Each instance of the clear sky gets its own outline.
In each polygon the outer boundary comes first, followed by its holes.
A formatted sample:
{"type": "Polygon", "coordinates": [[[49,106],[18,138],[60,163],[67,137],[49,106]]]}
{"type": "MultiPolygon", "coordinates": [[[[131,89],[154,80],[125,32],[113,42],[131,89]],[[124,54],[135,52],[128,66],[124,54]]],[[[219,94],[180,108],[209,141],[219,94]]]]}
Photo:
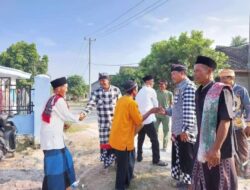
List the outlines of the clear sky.
{"type": "Polygon", "coordinates": [[[92,82],[96,81],[99,72],[107,72],[110,74],[118,73],[119,67],[114,65],[127,65],[136,64],[150,52],[150,47],[152,43],[162,40],[167,39],[171,36],[178,35],[182,32],[189,32],[193,29],[198,30],[203,30],[206,37],[213,39],[215,41],[214,45],[229,45],[232,37],[238,35],[248,38],[248,29],[250,9],[250,0],[143,0],[44,0],[0,0],[0,52],[4,51],[12,44],[22,40],[30,43],[34,42],[37,46],[38,51],[40,55],[46,54],[49,58],[49,73],[53,79],[57,77],[78,74],[82,76],[88,82],[88,53],[87,42],[84,37],[96,38],[92,45],[92,82]]]}

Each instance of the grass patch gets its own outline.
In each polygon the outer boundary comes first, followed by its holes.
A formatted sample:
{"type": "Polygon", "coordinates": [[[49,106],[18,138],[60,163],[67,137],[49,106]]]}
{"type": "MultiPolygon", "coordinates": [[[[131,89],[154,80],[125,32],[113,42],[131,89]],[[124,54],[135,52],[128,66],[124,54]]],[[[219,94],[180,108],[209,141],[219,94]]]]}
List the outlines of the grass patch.
{"type": "Polygon", "coordinates": [[[76,124],[72,124],[71,127],[66,130],[66,133],[74,133],[84,131],[88,128],[90,127],[88,125],[76,124]]]}
{"type": "Polygon", "coordinates": [[[29,137],[24,135],[19,135],[21,136],[17,136],[16,139],[16,152],[21,152],[27,149],[28,148],[35,148],[34,143],[33,137],[29,137]]]}
{"type": "Polygon", "coordinates": [[[80,101],[67,101],[69,105],[70,109],[72,107],[76,107],[81,106],[81,107],[86,105],[88,101],[87,98],[86,100],[80,101]]]}

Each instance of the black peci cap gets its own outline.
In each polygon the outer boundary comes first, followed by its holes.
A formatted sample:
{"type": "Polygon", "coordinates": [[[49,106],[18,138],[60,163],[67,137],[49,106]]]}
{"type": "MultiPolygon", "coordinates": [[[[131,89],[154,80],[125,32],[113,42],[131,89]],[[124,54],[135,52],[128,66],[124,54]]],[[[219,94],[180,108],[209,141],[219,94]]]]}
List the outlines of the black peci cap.
{"type": "Polygon", "coordinates": [[[207,66],[213,69],[214,70],[215,70],[217,66],[216,62],[212,59],[208,57],[204,56],[198,56],[196,61],[195,64],[202,64],[207,66]]]}
{"type": "Polygon", "coordinates": [[[53,88],[54,89],[58,87],[62,86],[67,83],[67,81],[65,77],[60,77],[62,78],[58,78],[52,81],[51,80],[51,84],[53,88]]]}

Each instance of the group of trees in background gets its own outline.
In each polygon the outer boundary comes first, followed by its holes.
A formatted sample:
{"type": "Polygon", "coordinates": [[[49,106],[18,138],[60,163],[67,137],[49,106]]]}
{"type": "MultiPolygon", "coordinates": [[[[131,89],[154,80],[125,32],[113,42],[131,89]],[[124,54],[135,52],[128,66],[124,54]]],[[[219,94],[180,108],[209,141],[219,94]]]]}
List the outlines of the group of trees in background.
{"type": "MultiPolygon", "coordinates": [[[[23,41],[21,41],[14,44],[13,44],[5,51],[0,54],[0,65],[3,66],[12,68],[24,71],[24,72],[31,73],[31,79],[29,80],[18,80],[18,86],[28,85],[32,85],[33,83],[34,76],[35,76],[39,74],[47,74],[48,70],[48,64],[49,60],[47,55],[40,56],[38,52],[35,44],[33,43],[30,44],[23,41]]],[[[69,88],[69,92],[68,94],[72,96],[73,99],[78,99],[83,96],[85,96],[88,90],[88,86],[85,83],[82,77],[78,75],[74,75],[69,77],[68,78],[69,88]]]]}
{"type": "Polygon", "coordinates": [[[224,53],[215,51],[215,50],[212,46],[213,42],[214,41],[204,37],[202,31],[193,31],[189,34],[186,32],[182,33],[177,37],[171,37],[167,40],[163,40],[152,44],[151,48],[151,52],[146,57],[141,60],[137,69],[129,68],[123,70],[112,79],[112,84],[116,85],[122,89],[123,81],[124,83],[125,78],[135,79],[137,81],[141,84],[141,80],[143,75],[149,74],[153,75],[156,81],[159,81],[160,79],[164,79],[171,82],[170,73],[171,65],[178,62],[187,66],[188,70],[188,75],[193,76],[193,67],[194,63],[198,55],[203,55],[208,56],[214,59],[217,63],[219,69],[229,66],[226,63],[228,57],[224,53]]]}
{"type": "Polygon", "coordinates": [[[217,63],[218,69],[222,68],[226,66],[225,64],[228,58],[224,53],[218,52],[212,47],[213,41],[203,36],[203,32],[199,31],[192,31],[190,35],[187,33],[181,33],[179,37],[171,37],[167,40],[164,40],[153,44],[151,50],[150,54],[141,61],[139,65],[140,69],[146,74],[152,74],[156,73],[155,79],[157,81],[162,78],[170,80],[170,71],[172,63],[181,63],[185,65],[188,69],[188,73],[191,77],[193,74],[193,67],[195,62],[198,55],[203,55],[208,56],[214,59],[217,63]]]}
{"type": "Polygon", "coordinates": [[[0,65],[7,67],[18,69],[32,74],[31,78],[30,80],[20,81],[21,84],[32,84],[33,78],[35,75],[40,74],[46,74],[48,70],[48,56],[46,55],[40,56],[37,51],[36,46],[34,43],[29,44],[23,41],[19,42],[15,43],[17,44],[13,44],[5,51],[0,54],[0,65]]]}
{"type": "MultiPolygon", "coordinates": [[[[197,56],[200,55],[205,55],[214,59],[217,63],[219,69],[229,66],[226,63],[228,58],[224,53],[218,52],[212,47],[213,43],[213,40],[204,37],[203,32],[194,30],[189,34],[186,32],[181,33],[178,37],[171,37],[167,40],[163,40],[152,44],[150,54],[143,58],[140,62],[138,67],[122,67],[117,75],[113,76],[111,80],[111,83],[119,87],[124,93],[123,85],[126,80],[131,79],[137,81],[140,87],[142,83],[142,77],[147,74],[154,75],[156,81],[163,79],[170,81],[170,74],[171,64],[176,63],[181,63],[187,66],[189,75],[193,76],[193,66],[197,56]]],[[[22,41],[12,45],[5,51],[0,54],[0,65],[21,70],[32,74],[31,80],[25,81],[21,81],[21,84],[32,84],[34,76],[38,74],[46,74],[48,70],[48,56],[46,55],[40,56],[34,43],[29,44],[23,41],[22,41]]],[[[78,99],[82,96],[86,95],[88,91],[88,87],[82,77],[78,75],[68,76],[69,91],[68,92],[74,99],[78,99]]],[[[247,39],[240,36],[232,37],[231,46],[239,46],[247,44],[247,39]]]]}

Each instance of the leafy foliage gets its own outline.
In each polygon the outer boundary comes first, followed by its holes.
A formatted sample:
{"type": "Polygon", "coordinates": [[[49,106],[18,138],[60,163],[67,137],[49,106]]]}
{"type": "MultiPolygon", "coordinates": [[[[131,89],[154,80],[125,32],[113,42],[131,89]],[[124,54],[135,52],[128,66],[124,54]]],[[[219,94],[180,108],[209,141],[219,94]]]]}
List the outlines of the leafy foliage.
{"type": "Polygon", "coordinates": [[[219,52],[215,51],[212,47],[213,41],[204,37],[203,32],[199,31],[192,31],[189,36],[187,32],[181,33],[179,37],[171,37],[167,40],[164,40],[153,44],[151,50],[150,54],[145,57],[140,63],[140,68],[143,74],[155,74],[156,82],[160,79],[165,79],[170,81],[170,74],[171,64],[178,62],[183,64],[187,66],[188,70],[188,73],[191,77],[193,74],[193,69],[194,63],[198,55],[203,55],[208,56],[214,59],[217,63],[218,69],[228,66],[225,64],[228,58],[224,53],[219,52]]]}
{"type": "Polygon", "coordinates": [[[84,97],[84,96],[88,91],[88,87],[82,77],[78,75],[73,75],[67,78],[68,88],[68,94],[72,96],[74,100],[78,99],[82,97],[84,97]]]}
{"type": "Polygon", "coordinates": [[[124,93],[124,83],[128,80],[133,80],[137,82],[138,86],[141,86],[141,78],[143,77],[143,73],[137,68],[133,67],[123,67],[122,69],[121,67],[119,74],[116,75],[111,78],[111,83],[116,86],[119,87],[122,93],[123,95],[124,93]]]}
{"type": "Polygon", "coordinates": [[[237,47],[243,45],[247,43],[247,38],[244,38],[238,35],[238,36],[233,37],[231,41],[231,44],[229,45],[237,47]]]}
{"type": "Polygon", "coordinates": [[[32,75],[31,80],[25,81],[21,81],[21,84],[32,84],[33,79],[35,75],[40,74],[46,74],[48,70],[48,56],[46,55],[40,56],[37,51],[35,43],[29,44],[23,41],[20,42],[15,43],[17,44],[13,44],[5,51],[0,54],[0,65],[17,69],[21,70],[25,72],[32,73],[32,75]]]}

